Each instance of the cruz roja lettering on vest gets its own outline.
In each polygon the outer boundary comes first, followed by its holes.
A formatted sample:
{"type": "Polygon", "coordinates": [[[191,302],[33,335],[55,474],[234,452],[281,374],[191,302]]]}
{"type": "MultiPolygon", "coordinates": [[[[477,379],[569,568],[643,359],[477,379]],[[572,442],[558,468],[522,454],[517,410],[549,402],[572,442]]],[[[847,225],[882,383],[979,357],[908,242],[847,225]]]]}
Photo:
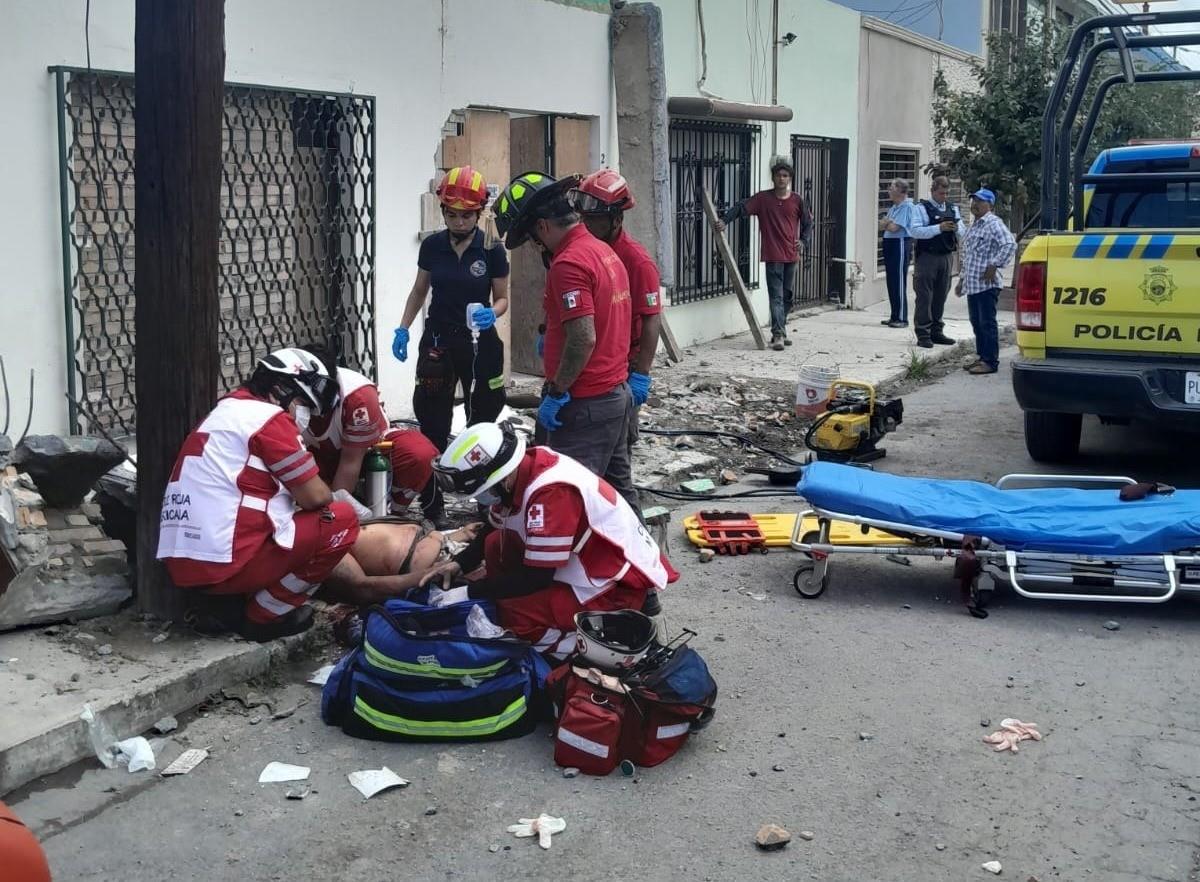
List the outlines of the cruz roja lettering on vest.
{"type": "Polygon", "coordinates": [[[190,521],[189,514],[191,503],[190,494],[181,492],[167,492],[166,498],[168,505],[163,505],[160,522],[177,521],[190,521]]]}

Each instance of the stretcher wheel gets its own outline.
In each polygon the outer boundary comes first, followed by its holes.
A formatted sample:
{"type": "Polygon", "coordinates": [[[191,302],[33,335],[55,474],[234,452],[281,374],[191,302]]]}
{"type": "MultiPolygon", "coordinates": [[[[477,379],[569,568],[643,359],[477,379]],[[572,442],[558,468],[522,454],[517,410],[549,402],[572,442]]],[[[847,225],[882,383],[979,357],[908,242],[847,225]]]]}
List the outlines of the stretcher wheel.
{"type": "MultiPolygon", "coordinates": [[[[820,535],[819,531],[806,531],[801,537],[801,543],[810,545],[820,541],[820,535]]],[[[812,558],[811,552],[802,552],[810,559],[812,558]]]]}
{"type": "Polygon", "coordinates": [[[815,577],[815,563],[804,563],[796,571],[793,578],[793,583],[796,591],[803,597],[807,599],[814,599],[822,595],[829,586],[829,571],[827,567],[824,574],[818,581],[815,577]]]}
{"type": "Polygon", "coordinates": [[[986,587],[981,587],[981,579],[977,576],[971,584],[970,593],[971,604],[980,609],[986,608],[992,597],[995,584],[994,580],[986,587]]]}

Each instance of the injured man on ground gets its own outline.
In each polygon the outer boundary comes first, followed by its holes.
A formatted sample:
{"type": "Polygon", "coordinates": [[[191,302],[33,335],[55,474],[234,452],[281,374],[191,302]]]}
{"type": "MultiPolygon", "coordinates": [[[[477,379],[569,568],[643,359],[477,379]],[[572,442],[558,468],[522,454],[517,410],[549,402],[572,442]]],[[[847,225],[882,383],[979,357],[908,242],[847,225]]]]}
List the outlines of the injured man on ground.
{"type": "Polygon", "coordinates": [[[264,357],[246,382],[221,400],[182,445],[164,493],[157,555],[178,587],[198,589],[188,618],[199,631],[234,631],[252,640],[267,640],[307,630],[314,620],[309,597],[366,606],[408,593],[430,570],[478,534],[479,524],[445,535],[393,518],[361,525],[350,502],[336,500],[330,488],[320,477],[312,453],[301,444],[300,434],[312,416],[329,414],[338,401],[338,385],[319,360],[301,349],[283,349],[264,357]]]}

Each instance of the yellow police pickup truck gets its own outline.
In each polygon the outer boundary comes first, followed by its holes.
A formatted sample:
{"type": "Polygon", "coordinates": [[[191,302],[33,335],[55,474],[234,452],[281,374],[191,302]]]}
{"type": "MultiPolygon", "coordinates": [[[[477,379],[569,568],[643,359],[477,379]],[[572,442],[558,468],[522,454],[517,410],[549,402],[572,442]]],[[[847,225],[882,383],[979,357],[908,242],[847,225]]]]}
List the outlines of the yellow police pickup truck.
{"type": "MultiPolygon", "coordinates": [[[[1114,35],[1135,16],[1104,16],[1081,25],[1071,41],[1074,48],[1055,84],[1043,129],[1042,231],[1025,248],[1018,267],[1015,303],[1019,357],[1013,364],[1013,389],[1024,414],[1025,443],[1030,456],[1041,462],[1066,462],[1078,455],[1083,416],[1095,416],[1107,424],[1149,419],[1157,425],[1200,431],[1200,143],[1156,143],[1102,150],[1085,175],[1081,173],[1084,152],[1106,91],[1118,82],[1199,78],[1200,72],[1138,74],[1134,63],[1102,85],[1076,144],[1071,145],[1072,125],[1083,96],[1073,96],[1064,115],[1057,112],[1084,33],[1107,28],[1114,35]]],[[[1080,72],[1081,91],[1096,57],[1108,48],[1127,54],[1143,38],[1124,32],[1093,43],[1080,72]]],[[[1150,17],[1178,19],[1178,13],[1150,17]]],[[[1195,11],[1186,21],[1200,21],[1195,11]]]]}

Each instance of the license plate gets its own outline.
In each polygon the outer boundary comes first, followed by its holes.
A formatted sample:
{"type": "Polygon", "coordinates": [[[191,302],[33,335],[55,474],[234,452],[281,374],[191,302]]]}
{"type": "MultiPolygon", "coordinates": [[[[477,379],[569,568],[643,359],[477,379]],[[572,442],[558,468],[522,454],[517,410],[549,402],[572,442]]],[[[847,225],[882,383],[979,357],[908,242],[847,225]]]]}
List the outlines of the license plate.
{"type": "Polygon", "coordinates": [[[1200,404],[1200,371],[1187,371],[1185,377],[1184,402],[1190,404],[1200,404]]]}

